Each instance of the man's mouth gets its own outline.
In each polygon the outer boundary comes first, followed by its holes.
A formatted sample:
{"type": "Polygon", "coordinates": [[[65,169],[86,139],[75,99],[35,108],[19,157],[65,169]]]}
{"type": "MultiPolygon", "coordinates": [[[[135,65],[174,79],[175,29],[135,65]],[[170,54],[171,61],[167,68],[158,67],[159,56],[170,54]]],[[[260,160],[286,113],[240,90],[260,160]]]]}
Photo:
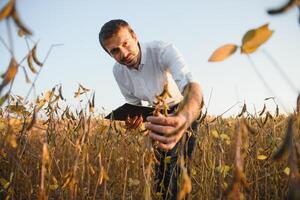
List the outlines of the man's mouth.
{"type": "Polygon", "coordinates": [[[129,58],[124,60],[125,65],[126,64],[129,64],[133,62],[134,58],[132,57],[129,58]]]}

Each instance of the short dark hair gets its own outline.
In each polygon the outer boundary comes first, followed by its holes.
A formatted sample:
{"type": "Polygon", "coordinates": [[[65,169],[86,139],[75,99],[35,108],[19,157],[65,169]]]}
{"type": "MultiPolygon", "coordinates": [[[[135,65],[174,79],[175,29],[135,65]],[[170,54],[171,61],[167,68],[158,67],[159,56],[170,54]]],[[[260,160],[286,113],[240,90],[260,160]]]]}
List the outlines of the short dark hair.
{"type": "Polygon", "coordinates": [[[99,33],[99,41],[103,49],[108,53],[109,53],[105,47],[104,45],[104,41],[114,36],[120,29],[124,27],[128,28],[128,29],[131,34],[135,32],[133,30],[130,26],[125,20],[119,19],[115,19],[107,22],[103,25],[99,33]]]}

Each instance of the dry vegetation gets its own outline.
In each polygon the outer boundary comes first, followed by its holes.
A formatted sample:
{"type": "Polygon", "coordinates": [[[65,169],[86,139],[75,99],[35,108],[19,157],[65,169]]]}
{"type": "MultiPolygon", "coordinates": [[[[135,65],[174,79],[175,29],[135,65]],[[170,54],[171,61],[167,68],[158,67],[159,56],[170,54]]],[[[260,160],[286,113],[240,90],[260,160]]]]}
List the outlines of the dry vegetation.
{"type": "MultiPolygon", "coordinates": [[[[27,100],[52,48],[57,45],[52,45],[43,62],[38,59],[37,52],[37,44],[29,36],[33,34],[22,22],[17,11],[15,0],[10,0],[0,12],[0,20],[6,21],[9,34],[8,45],[1,36],[1,41],[10,53],[10,64],[2,76],[0,91],[0,199],[140,199],[159,199],[160,194],[154,193],[153,167],[156,161],[153,155],[152,143],[142,125],[138,128],[130,128],[123,122],[111,120],[104,120],[103,116],[94,114],[95,102],[95,94],[91,92],[80,84],[74,98],[85,98],[86,105],[81,101],[81,108],[77,110],[63,104],[62,86],[59,85],[39,96],[32,103],[27,100]],[[28,51],[23,59],[16,59],[14,52],[11,28],[12,20],[19,30],[18,34],[26,40],[28,51]],[[23,69],[26,81],[31,87],[26,97],[12,95],[11,91],[15,77],[19,69],[23,69]],[[33,82],[29,79],[26,67],[22,63],[27,60],[28,70],[36,76],[33,82]],[[33,42],[30,49],[29,41],[33,42]],[[35,66],[39,66],[38,71],[35,66]]],[[[299,120],[300,98],[298,97],[297,110],[288,116],[280,115],[278,108],[273,116],[265,107],[258,113],[253,114],[247,113],[246,103],[241,112],[235,117],[226,118],[218,117],[209,117],[205,111],[198,120],[198,130],[190,133],[196,135],[197,141],[189,175],[183,163],[182,157],[177,161],[183,172],[179,182],[181,187],[178,199],[182,199],[189,193],[188,199],[286,199],[300,199],[300,179],[298,158],[300,154],[299,134],[300,126],[299,120]]],[[[248,31],[243,38],[242,53],[248,54],[257,50],[273,33],[267,25],[248,31]]],[[[222,61],[234,53],[237,49],[237,45],[229,44],[218,49],[211,57],[209,61],[222,61]]],[[[169,95],[163,92],[157,97],[159,101],[156,111],[167,115],[167,108],[162,97],[169,95]]],[[[291,89],[296,90],[294,86],[290,83],[291,89]]],[[[165,163],[170,162],[167,156],[165,163]]]]}
{"type": "MultiPolygon", "coordinates": [[[[153,187],[153,179],[147,177],[148,160],[146,155],[148,140],[144,133],[141,133],[142,127],[138,129],[126,129],[124,122],[104,120],[87,110],[93,110],[91,106],[74,113],[67,107],[63,109],[59,108],[60,97],[59,88],[57,87],[47,93],[34,104],[23,105],[20,97],[9,98],[11,103],[1,110],[0,136],[1,140],[0,163],[0,198],[9,197],[13,199],[145,199],[147,194],[145,190],[150,182],[151,197],[155,198],[153,187]],[[36,111],[38,107],[41,113],[45,112],[44,120],[37,119],[36,111]]],[[[231,197],[236,187],[231,185],[238,185],[238,196],[242,195],[247,199],[285,199],[289,186],[289,176],[292,170],[286,158],[275,162],[271,158],[282,143],[287,130],[287,117],[282,115],[272,116],[267,110],[259,116],[253,116],[246,111],[239,117],[233,118],[203,119],[204,115],[199,119],[199,131],[194,133],[197,137],[197,146],[192,163],[191,178],[193,187],[189,199],[217,199],[224,198],[237,199],[231,197]],[[240,138],[239,142],[234,138],[240,138]]],[[[295,142],[299,136],[299,117],[294,117],[293,129],[295,132],[295,142]]],[[[295,152],[298,157],[298,143],[296,143],[295,152]]],[[[293,152],[289,150],[285,152],[293,152]]]]}

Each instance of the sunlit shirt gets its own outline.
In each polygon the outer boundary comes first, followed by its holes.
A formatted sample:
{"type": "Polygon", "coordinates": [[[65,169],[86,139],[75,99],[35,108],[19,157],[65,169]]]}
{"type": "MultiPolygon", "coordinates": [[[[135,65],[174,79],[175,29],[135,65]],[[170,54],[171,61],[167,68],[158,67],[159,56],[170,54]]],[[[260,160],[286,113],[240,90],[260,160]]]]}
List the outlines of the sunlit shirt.
{"type": "Polygon", "coordinates": [[[159,95],[163,90],[164,83],[168,80],[169,91],[172,97],[165,101],[170,105],[172,105],[180,102],[183,98],[181,94],[188,82],[197,82],[193,77],[186,64],[182,56],[176,48],[172,44],[159,41],[154,41],[149,43],[140,43],[141,55],[141,62],[137,70],[135,69],[130,69],[124,65],[117,63],[116,62],[113,68],[113,74],[124,97],[127,102],[136,105],[141,104],[141,101],[145,101],[152,105],[156,100],[155,95],[159,95]]]}

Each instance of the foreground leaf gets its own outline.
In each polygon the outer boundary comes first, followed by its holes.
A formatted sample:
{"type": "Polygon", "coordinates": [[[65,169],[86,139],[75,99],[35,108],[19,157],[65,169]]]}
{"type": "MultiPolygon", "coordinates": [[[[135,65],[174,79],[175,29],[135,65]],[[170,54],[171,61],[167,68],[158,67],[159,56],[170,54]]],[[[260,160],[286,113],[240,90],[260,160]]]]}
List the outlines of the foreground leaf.
{"type": "Polygon", "coordinates": [[[266,24],[256,29],[249,30],[244,36],[242,40],[242,42],[241,53],[248,54],[255,52],[259,47],[263,44],[272,36],[273,33],[274,32],[269,29],[268,24],[266,24]]]}
{"type": "Polygon", "coordinates": [[[13,80],[18,70],[18,64],[15,59],[15,58],[12,57],[8,68],[6,72],[2,75],[3,80],[0,86],[0,94],[2,90],[8,83],[9,83],[13,80]]]}
{"type": "Polygon", "coordinates": [[[237,48],[237,45],[233,44],[229,44],[222,46],[216,50],[214,52],[211,56],[208,61],[211,62],[217,62],[225,60],[227,58],[236,52],[237,48]]]}
{"type": "Polygon", "coordinates": [[[289,10],[297,4],[297,0],[288,0],[288,2],[280,7],[275,9],[272,9],[268,10],[268,14],[272,15],[277,14],[279,14],[285,12],[289,10]]]}
{"type": "Polygon", "coordinates": [[[11,13],[13,19],[15,23],[22,32],[28,35],[32,35],[32,32],[25,26],[21,20],[17,11],[15,7],[15,4],[12,11],[12,15],[11,13]]]}
{"type": "Polygon", "coordinates": [[[4,19],[10,16],[14,7],[15,1],[16,0],[10,0],[6,5],[0,12],[0,22],[3,18],[4,19]]]}

